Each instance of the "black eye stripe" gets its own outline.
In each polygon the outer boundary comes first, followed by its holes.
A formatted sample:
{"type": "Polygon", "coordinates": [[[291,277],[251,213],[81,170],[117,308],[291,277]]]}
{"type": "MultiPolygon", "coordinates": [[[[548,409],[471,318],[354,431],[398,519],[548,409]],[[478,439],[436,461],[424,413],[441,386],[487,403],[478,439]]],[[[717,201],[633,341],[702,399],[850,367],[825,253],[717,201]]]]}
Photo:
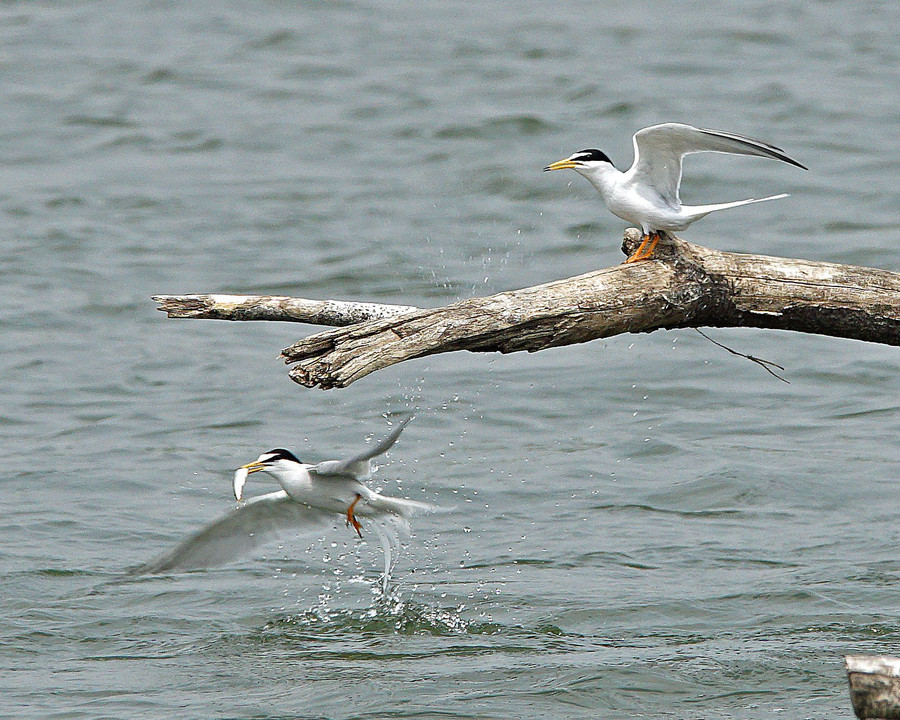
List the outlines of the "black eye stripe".
{"type": "Polygon", "coordinates": [[[265,463],[271,463],[280,460],[286,460],[298,463],[302,462],[289,450],[278,448],[265,453],[265,463]]]}
{"type": "Polygon", "coordinates": [[[602,161],[612,164],[612,162],[608,156],[603,152],[601,150],[592,148],[579,151],[572,156],[571,157],[572,160],[585,161],[602,161]]]}

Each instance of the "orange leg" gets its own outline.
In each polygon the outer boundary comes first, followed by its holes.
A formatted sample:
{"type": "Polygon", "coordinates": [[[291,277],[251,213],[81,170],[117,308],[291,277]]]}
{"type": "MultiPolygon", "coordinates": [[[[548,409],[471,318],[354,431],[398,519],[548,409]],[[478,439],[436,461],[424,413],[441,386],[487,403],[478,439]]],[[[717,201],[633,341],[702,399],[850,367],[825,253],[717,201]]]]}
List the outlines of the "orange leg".
{"type": "Polygon", "coordinates": [[[639,257],[640,253],[642,252],[650,238],[650,234],[642,238],[642,242],[638,247],[624,262],[626,264],[636,261],[639,257]]]}
{"type": "Polygon", "coordinates": [[[645,251],[645,252],[641,259],[650,259],[655,249],[659,242],[661,237],[659,233],[654,233],[652,241],[645,251]]]}
{"type": "Polygon", "coordinates": [[[625,264],[649,259],[658,244],[660,237],[659,233],[649,233],[643,240],[635,252],[624,261],[625,264]],[[649,241],[650,243],[649,247],[646,246],[649,241]]]}
{"type": "Polygon", "coordinates": [[[352,525],[360,538],[362,538],[361,525],[354,515],[354,509],[356,505],[361,499],[361,495],[357,494],[355,498],[348,508],[346,516],[348,526],[352,525]]]}

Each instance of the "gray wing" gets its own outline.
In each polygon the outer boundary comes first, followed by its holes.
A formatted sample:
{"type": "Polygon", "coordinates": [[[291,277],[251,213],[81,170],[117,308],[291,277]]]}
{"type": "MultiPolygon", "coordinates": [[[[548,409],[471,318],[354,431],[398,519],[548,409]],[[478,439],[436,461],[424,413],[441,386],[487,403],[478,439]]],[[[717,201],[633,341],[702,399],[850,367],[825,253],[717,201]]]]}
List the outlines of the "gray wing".
{"type": "Polygon", "coordinates": [[[682,159],[684,155],[702,152],[713,152],[764,157],[780,160],[803,169],[807,168],[789,157],[778,147],[753,139],[734,134],[676,123],[667,123],[648,127],[638,131],[633,137],[635,155],[634,162],[630,171],[636,179],[642,180],[655,188],[666,201],[680,205],[679,191],[682,173],[682,159]]]}
{"type": "Polygon", "coordinates": [[[335,514],[307,506],[292,500],[285,491],[281,490],[252,498],[247,503],[188,538],[172,550],[132,570],[130,574],[147,574],[201,569],[219,566],[235,560],[281,535],[330,520],[335,514]]]}
{"type": "Polygon", "coordinates": [[[310,470],[320,476],[340,476],[351,477],[359,480],[368,478],[371,472],[370,460],[387,452],[395,443],[405,427],[414,416],[408,415],[394,427],[390,433],[382,440],[368,447],[364,451],[353,457],[346,460],[323,461],[310,470]]]}

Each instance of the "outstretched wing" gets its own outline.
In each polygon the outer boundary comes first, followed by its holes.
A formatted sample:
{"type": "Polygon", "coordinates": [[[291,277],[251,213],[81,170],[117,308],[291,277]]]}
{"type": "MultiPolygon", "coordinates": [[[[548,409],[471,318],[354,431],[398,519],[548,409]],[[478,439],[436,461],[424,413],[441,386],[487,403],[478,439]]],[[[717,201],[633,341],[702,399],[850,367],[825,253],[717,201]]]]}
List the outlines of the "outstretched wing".
{"type": "Polygon", "coordinates": [[[739,135],[695,127],[678,123],[666,123],[648,127],[638,131],[633,137],[635,156],[630,172],[634,178],[655,188],[666,201],[676,205],[680,204],[679,191],[682,173],[682,159],[684,155],[702,152],[713,152],[764,157],[779,160],[803,169],[807,168],[789,157],[779,148],[766,143],[739,135]]]}
{"type": "Polygon", "coordinates": [[[329,521],[335,514],[307,506],[292,500],[285,491],[281,490],[252,498],[244,505],[199,531],[168,552],[132,570],[130,574],[147,574],[202,569],[223,565],[240,557],[286,533],[329,521]]]}
{"type": "Polygon", "coordinates": [[[371,472],[370,460],[388,451],[394,444],[413,416],[409,415],[394,427],[390,433],[381,441],[372,445],[362,452],[350,459],[325,461],[315,466],[309,471],[321,476],[336,476],[351,477],[358,480],[367,479],[371,472]]]}

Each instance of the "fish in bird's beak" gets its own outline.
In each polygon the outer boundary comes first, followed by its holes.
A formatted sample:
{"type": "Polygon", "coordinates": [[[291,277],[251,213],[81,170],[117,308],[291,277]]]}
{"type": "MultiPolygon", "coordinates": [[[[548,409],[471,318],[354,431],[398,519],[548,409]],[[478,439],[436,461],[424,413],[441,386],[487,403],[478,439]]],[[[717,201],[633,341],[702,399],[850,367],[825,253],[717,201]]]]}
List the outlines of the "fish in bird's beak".
{"type": "Polygon", "coordinates": [[[236,499],[239,503],[242,498],[242,492],[247,478],[249,474],[265,470],[267,466],[257,461],[255,461],[240,467],[235,473],[233,481],[233,491],[236,499]]]}
{"type": "Polygon", "coordinates": [[[555,162],[545,167],[543,171],[550,171],[566,169],[573,169],[579,166],[580,164],[570,158],[566,158],[555,162]]]}

